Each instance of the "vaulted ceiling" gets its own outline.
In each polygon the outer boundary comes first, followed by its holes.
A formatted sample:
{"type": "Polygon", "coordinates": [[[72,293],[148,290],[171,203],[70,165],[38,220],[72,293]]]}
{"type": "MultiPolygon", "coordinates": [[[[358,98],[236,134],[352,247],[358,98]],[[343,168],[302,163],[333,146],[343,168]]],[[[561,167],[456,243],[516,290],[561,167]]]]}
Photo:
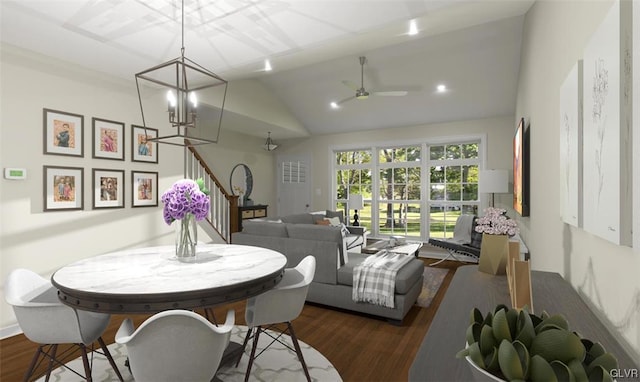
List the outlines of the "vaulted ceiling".
{"type": "MultiPolygon", "coordinates": [[[[425,124],[514,114],[524,15],[534,0],[462,1],[404,0],[184,0],[185,33],[183,45],[181,37],[181,0],[1,0],[1,41],[132,81],[134,73],[179,56],[181,46],[185,47],[185,55],[230,81],[230,89],[235,81],[252,79],[259,82],[280,99],[310,135],[425,124]],[[366,99],[353,99],[362,82],[371,96],[366,99]],[[408,35],[409,20],[415,20],[419,34],[408,35]],[[362,79],[359,56],[367,56],[362,79]],[[375,91],[388,92],[397,96],[376,96],[375,91]],[[336,108],[331,108],[328,103],[346,100],[336,108]],[[439,84],[447,86],[444,92],[435,91],[439,84]],[[266,58],[273,69],[264,71],[266,58]]],[[[286,138],[298,135],[272,125],[256,125],[247,133],[266,136],[264,129],[274,130],[274,137],[286,138]]]]}

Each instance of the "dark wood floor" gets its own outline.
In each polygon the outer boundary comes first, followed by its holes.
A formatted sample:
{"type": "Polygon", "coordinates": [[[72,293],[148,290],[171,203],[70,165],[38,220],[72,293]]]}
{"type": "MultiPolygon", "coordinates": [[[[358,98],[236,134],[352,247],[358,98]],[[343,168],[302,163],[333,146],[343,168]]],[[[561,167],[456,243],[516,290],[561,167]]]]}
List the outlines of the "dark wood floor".
{"type": "MultiPolygon", "coordinates": [[[[312,346],[325,356],[336,368],[344,381],[407,381],[410,367],[455,271],[462,263],[446,261],[436,266],[450,270],[429,308],[412,307],[401,326],[391,324],[383,320],[317,305],[306,304],[300,317],[293,322],[296,333],[301,340],[312,346]]],[[[22,335],[19,335],[0,341],[0,381],[6,382],[21,381],[24,372],[27,368],[34,352],[37,347],[22,335]]],[[[244,301],[215,308],[216,317],[224,317],[226,309],[236,309],[236,324],[244,325],[244,301]]],[[[117,329],[125,316],[114,315],[103,337],[107,343],[112,343],[117,329]]],[[[134,320],[137,326],[147,317],[135,315],[134,320]]],[[[428,265],[436,261],[431,259],[421,259],[428,265]]],[[[79,354],[73,354],[68,359],[76,358],[79,354]]]]}

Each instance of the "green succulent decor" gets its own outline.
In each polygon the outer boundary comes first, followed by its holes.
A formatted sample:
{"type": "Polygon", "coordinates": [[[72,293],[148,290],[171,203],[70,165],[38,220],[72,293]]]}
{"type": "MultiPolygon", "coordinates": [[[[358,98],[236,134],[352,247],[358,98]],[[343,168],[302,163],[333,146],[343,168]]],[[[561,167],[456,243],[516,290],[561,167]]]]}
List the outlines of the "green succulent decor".
{"type": "Polygon", "coordinates": [[[471,362],[495,376],[510,381],[552,382],[557,381],[613,381],[609,371],[618,368],[617,359],[611,354],[606,352],[602,345],[580,337],[577,333],[570,331],[567,320],[561,315],[550,315],[544,312],[539,316],[529,313],[526,309],[520,310],[510,309],[503,305],[499,305],[485,316],[476,308],[471,311],[470,324],[466,333],[467,347],[457,354],[457,358],[469,357],[471,362]]]}

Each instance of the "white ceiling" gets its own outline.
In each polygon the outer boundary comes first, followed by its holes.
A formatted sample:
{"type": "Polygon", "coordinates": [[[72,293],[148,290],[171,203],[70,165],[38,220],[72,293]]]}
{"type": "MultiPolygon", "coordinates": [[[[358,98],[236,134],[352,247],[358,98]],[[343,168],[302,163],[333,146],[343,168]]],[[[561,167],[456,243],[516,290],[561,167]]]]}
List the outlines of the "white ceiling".
{"type": "MultiPolygon", "coordinates": [[[[256,78],[280,98],[312,135],[508,115],[514,114],[523,17],[534,0],[465,1],[392,0],[185,0],[185,55],[199,64],[230,80],[256,78]],[[367,91],[408,90],[408,95],[401,97],[370,96],[367,100],[349,100],[335,110],[329,107],[329,101],[339,101],[356,94],[341,82],[361,83],[358,56],[367,56],[364,74],[364,85],[367,91]],[[407,35],[409,19],[415,19],[420,33],[415,36],[407,35]],[[441,83],[449,88],[445,93],[435,93],[435,86],[441,83]],[[264,72],[264,59],[270,59],[273,71],[264,72]]],[[[1,34],[2,42],[68,61],[132,81],[134,73],[179,56],[181,45],[181,0],[0,0],[1,34]]],[[[267,136],[261,129],[272,129],[274,139],[288,137],[285,128],[279,138],[277,126],[266,125],[255,128],[255,135],[267,136]]]]}

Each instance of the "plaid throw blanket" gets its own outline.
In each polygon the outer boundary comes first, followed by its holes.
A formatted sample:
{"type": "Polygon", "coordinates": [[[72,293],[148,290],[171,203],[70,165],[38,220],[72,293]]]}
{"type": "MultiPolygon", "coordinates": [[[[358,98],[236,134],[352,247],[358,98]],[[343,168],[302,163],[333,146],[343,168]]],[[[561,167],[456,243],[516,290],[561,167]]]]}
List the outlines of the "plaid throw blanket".
{"type": "Polygon", "coordinates": [[[356,302],[366,302],[391,308],[395,307],[394,299],[395,289],[395,283],[397,272],[407,263],[413,258],[407,255],[392,253],[384,250],[366,258],[361,264],[354,267],[352,299],[356,302]]]}

